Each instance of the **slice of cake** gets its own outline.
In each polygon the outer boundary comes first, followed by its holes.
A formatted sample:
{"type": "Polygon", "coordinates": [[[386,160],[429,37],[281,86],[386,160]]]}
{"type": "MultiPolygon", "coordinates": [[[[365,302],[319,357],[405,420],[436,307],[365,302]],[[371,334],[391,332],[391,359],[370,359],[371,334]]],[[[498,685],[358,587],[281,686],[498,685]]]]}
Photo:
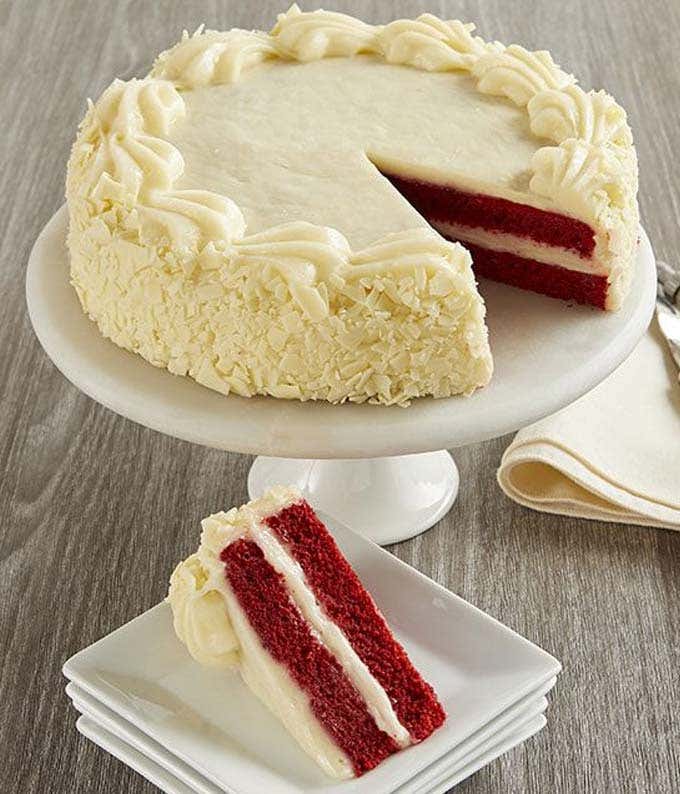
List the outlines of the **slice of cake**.
{"type": "Polygon", "coordinates": [[[168,597],[173,612],[175,631],[195,659],[206,666],[237,667],[247,685],[280,720],[301,746],[329,775],[340,778],[362,775],[396,752],[425,739],[445,721],[445,714],[431,686],[423,680],[394,636],[371,597],[310,505],[292,489],[276,488],[257,500],[204,520],[199,550],[174,569],[168,597]]]}

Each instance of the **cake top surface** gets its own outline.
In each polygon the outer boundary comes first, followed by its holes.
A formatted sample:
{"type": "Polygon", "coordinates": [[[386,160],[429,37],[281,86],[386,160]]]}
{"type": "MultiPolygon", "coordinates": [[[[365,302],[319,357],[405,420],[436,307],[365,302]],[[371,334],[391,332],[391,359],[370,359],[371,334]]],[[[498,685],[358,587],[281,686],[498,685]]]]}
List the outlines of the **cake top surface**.
{"type": "Polygon", "coordinates": [[[376,170],[419,176],[480,192],[521,195],[528,191],[531,158],[542,143],[530,132],[528,115],[509,101],[481,94],[468,73],[426,73],[386,62],[368,54],[352,58],[331,58],[310,62],[268,61],[250,70],[236,83],[197,87],[183,93],[187,114],[175,122],[167,139],[180,150],[186,166],[176,185],[181,189],[203,188],[237,198],[249,231],[257,232],[280,223],[303,220],[339,229],[354,248],[366,246],[385,234],[425,223],[376,170]]]}
{"type": "Polygon", "coordinates": [[[346,15],[323,11],[303,13],[293,5],[270,31],[198,31],[159,57],[150,76],[153,81],[170,82],[181,98],[166,131],[184,162],[173,183],[191,189],[208,186],[218,195],[233,195],[252,233],[292,218],[333,226],[365,246],[389,231],[423,225],[417,214],[389,192],[370,162],[384,168],[501,196],[552,209],[614,231],[628,222],[636,191],[636,163],[625,113],[606,92],[586,92],[544,52],[487,42],[473,34],[474,26],[425,14],[414,20],[399,20],[376,27],[346,15]],[[334,202],[327,201],[329,180],[339,179],[334,202]],[[369,208],[375,199],[385,203],[383,218],[369,208]],[[360,191],[367,196],[358,209],[354,198],[360,191]]]}
{"type": "MultiPolygon", "coordinates": [[[[372,244],[389,232],[423,231],[424,220],[392,189],[371,162],[389,170],[505,197],[564,213],[593,225],[613,250],[628,246],[636,220],[637,167],[625,111],[605,92],[586,92],[543,51],[530,52],[519,46],[487,42],[473,34],[474,26],[427,15],[374,27],[348,16],[327,11],[302,12],[293,5],[268,34],[258,31],[198,31],[159,56],[148,78],[114,83],[91,108],[82,125],[79,156],[89,164],[78,188],[102,203],[109,201],[138,208],[135,220],[146,239],[163,238],[200,250],[211,239],[229,243],[247,234],[266,233],[288,222],[311,224],[323,237],[329,228],[339,232],[350,249],[372,244]],[[92,165],[90,143],[102,150],[92,165]]],[[[286,240],[308,241],[310,228],[286,231],[286,240]]]]}

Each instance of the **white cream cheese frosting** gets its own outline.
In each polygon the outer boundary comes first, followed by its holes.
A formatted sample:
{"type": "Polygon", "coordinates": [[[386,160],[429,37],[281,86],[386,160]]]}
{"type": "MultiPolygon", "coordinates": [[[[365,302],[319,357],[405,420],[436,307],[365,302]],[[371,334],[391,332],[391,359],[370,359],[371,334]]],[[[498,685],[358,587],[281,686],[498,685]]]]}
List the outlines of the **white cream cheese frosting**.
{"type": "Polygon", "coordinates": [[[224,393],[306,399],[407,404],[415,396],[468,393],[487,382],[492,372],[482,307],[464,248],[444,241],[391,187],[372,164],[562,212],[590,223],[595,232],[597,261],[610,277],[609,308],[615,308],[627,291],[637,230],[636,161],[624,111],[604,92],[585,92],[544,53],[486,42],[472,34],[472,26],[427,15],[377,27],[331,12],[302,13],[294,5],[269,33],[199,31],[159,57],[148,79],[114,83],[85,116],[69,164],[67,190],[72,280],[85,310],[108,338],[152,362],[224,393]]]}
{"type": "Polygon", "coordinates": [[[355,250],[399,229],[423,227],[425,222],[377,169],[428,176],[435,181],[524,200],[529,185],[531,160],[541,144],[531,133],[526,113],[508,102],[502,104],[479,93],[465,73],[439,73],[426,76],[414,69],[384,63],[373,56],[361,55],[350,58],[331,58],[303,64],[274,62],[262,65],[237,84],[203,86],[186,93],[186,115],[174,123],[167,137],[182,155],[185,167],[175,186],[185,189],[201,186],[226,195],[237,196],[248,229],[257,232],[287,221],[303,220],[339,230],[355,250]]]}
{"type": "Polygon", "coordinates": [[[410,733],[399,721],[386,692],[359,657],[342,631],[325,613],[307,583],[299,563],[290,555],[263,521],[267,517],[302,499],[296,490],[279,487],[241,508],[214,515],[204,520],[200,546],[197,552],[178,565],[172,575],[168,597],[173,613],[175,631],[193,657],[200,663],[208,666],[237,667],[250,688],[286,726],[305,750],[330,774],[339,778],[352,775],[351,765],[329,738],[312,713],[303,693],[292,683],[286,670],[269,656],[253,631],[229,586],[220,554],[224,547],[238,538],[245,537],[256,542],[273,568],[283,577],[290,597],[318,639],[336,659],[361,696],[379,728],[391,736],[401,748],[411,745],[410,733]]]}
{"type": "Polygon", "coordinates": [[[221,583],[211,578],[197,555],[192,555],[178,565],[173,573],[168,598],[173,610],[173,623],[176,634],[196,660],[205,666],[218,667],[237,666],[239,658],[238,654],[239,644],[224,606],[221,583]]]}

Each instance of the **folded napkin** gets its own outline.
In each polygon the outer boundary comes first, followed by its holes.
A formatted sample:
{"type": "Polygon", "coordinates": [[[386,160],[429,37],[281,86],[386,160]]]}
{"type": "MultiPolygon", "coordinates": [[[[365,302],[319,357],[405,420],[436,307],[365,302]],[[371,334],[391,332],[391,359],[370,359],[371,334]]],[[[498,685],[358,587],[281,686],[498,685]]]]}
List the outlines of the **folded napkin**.
{"type": "Polygon", "coordinates": [[[504,454],[497,475],[500,486],[508,496],[519,503],[537,510],[587,518],[680,530],[680,388],[676,367],[655,321],[628,359],[603,383],[569,407],[520,431],[504,454]]]}

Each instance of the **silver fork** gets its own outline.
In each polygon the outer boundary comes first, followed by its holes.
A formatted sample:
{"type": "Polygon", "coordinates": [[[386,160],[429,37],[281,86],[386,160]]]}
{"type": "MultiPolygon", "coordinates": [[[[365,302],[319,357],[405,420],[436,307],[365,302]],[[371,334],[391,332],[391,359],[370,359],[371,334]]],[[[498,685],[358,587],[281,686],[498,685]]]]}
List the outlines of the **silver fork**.
{"type": "Polygon", "coordinates": [[[657,289],[656,312],[660,328],[668,343],[672,356],[680,369],[680,271],[675,269],[663,261],[657,261],[657,289]]]}

